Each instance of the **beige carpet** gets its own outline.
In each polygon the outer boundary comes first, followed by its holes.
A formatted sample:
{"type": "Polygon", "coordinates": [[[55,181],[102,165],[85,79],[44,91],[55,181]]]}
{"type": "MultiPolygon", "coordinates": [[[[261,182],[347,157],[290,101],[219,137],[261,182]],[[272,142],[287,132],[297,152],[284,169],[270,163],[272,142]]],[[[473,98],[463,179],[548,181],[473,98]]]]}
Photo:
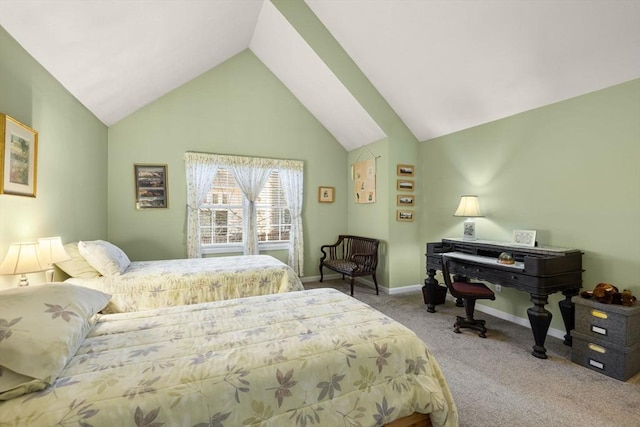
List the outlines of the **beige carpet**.
{"type": "MultiPolygon", "coordinates": [[[[539,427],[544,426],[593,427],[640,427],[640,373],[625,383],[570,362],[572,348],[565,346],[558,338],[548,337],[545,344],[549,358],[543,361],[530,355],[533,337],[530,329],[479,312],[476,317],[485,319],[489,330],[486,339],[479,338],[475,332],[468,330],[456,335],[452,328],[456,314],[463,314],[464,309],[456,307],[452,300],[437,306],[437,313],[427,313],[420,291],[393,296],[382,293],[375,295],[375,290],[357,283],[354,296],[413,330],[429,347],[442,367],[459,410],[460,425],[464,427],[489,426],[539,427]]],[[[305,289],[330,286],[349,294],[348,282],[340,280],[305,283],[305,289]]]]}

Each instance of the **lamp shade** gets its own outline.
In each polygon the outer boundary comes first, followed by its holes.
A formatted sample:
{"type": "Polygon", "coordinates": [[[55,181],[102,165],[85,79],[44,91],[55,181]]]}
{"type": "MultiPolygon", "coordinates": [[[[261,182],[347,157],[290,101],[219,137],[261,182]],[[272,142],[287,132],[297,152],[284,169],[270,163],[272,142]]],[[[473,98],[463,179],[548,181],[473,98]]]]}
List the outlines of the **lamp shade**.
{"type": "Polygon", "coordinates": [[[41,260],[44,264],[49,266],[54,263],[70,259],[70,257],[64,248],[60,237],[48,237],[46,238],[39,238],[38,241],[41,260]]]}
{"type": "Polygon", "coordinates": [[[30,273],[42,271],[46,269],[46,265],[41,261],[39,251],[39,246],[37,242],[22,242],[20,243],[12,243],[4,259],[0,265],[0,274],[5,275],[9,275],[30,273]]]}
{"type": "Polygon", "coordinates": [[[477,195],[463,195],[461,197],[459,205],[456,211],[455,210],[454,216],[465,217],[481,217],[485,216],[481,212],[477,195]]]}

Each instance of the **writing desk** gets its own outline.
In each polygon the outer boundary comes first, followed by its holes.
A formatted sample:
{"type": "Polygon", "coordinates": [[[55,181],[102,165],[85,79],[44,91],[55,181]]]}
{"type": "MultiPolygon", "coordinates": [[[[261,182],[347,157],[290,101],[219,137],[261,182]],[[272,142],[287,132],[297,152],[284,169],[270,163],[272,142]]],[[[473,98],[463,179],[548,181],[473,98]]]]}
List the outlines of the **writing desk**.
{"type": "Polygon", "coordinates": [[[561,291],[565,297],[559,304],[566,330],[564,344],[571,346],[570,332],[574,325],[574,306],[570,299],[577,294],[582,285],[582,254],[581,250],[545,246],[541,247],[530,247],[486,240],[442,239],[441,242],[427,243],[426,263],[427,275],[424,286],[428,302],[427,311],[431,313],[435,312],[435,293],[438,282],[435,278],[436,270],[442,270],[442,255],[446,253],[450,259],[449,266],[450,272],[457,275],[457,280],[465,280],[472,278],[524,291],[530,294],[533,306],[527,309],[527,313],[535,341],[531,355],[543,359],[547,358],[544,344],[553,315],[545,307],[548,303],[548,296],[561,291]],[[510,253],[516,262],[511,265],[498,263],[497,259],[501,252],[510,253]]]}

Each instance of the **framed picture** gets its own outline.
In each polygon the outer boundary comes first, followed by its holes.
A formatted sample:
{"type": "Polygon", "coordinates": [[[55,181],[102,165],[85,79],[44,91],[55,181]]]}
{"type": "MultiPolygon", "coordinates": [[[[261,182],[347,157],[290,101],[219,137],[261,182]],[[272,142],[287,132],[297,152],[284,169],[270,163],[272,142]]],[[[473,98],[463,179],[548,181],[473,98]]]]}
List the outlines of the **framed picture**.
{"type": "Polygon", "coordinates": [[[399,179],[398,181],[397,179],[397,190],[402,191],[413,191],[414,189],[414,181],[412,180],[403,180],[399,179]]]}
{"type": "Polygon", "coordinates": [[[414,206],[415,200],[414,195],[408,194],[406,195],[397,195],[397,206],[414,206]]]}
{"type": "Polygon", "coordinates": [[[36,197],[37,169],[37,153],[38,133],[34,130],[5,114],[0,114],[0,185],[0,193],[32,197],[36,197]]]}
{"type": "Polygon", "coordinates": [[[512,243],[518,245],[533,247],[536,245],[536,230],[513,230],[513,234],[512,243]]]}
{"type": "Polygon", "coordinates": [[[402,164],[398,164],[397,167],[397,175],[400,176],[414,176],[414,165],[402,164]]]}
{"type": "Polygon", "coordinates": [[[330,187],[320,186],[318,192],[318,201],[321,203],[333,203],[334,201],[335,188],[334,187],[330,187]]]}
{"type": "Polygon", "coordinates": [[[134,172],[136,195],[136,209],[168,208],[167,173],[167,165],[134,164],[134,172]]]}
{"type": "Polygon", "coordinates": [[[414,221],[414,211],[412,210],[397,210],[397,218],[396,216],[397,221],[410,222],[414,221]]]}

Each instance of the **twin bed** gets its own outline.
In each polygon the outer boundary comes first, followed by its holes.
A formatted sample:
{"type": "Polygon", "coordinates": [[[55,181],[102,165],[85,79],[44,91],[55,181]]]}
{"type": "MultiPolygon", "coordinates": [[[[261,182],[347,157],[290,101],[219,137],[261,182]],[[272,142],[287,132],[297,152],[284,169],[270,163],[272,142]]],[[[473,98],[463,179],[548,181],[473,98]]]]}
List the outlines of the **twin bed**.
{"type": "Polygon", "coordinates": [[[111,243],[102,241],[69,243],[64,247],[72,259],[57,264],[69,277],[65,282],[98,290],[110,294],[112,298],[104,311],[109,313],[138,311],[142,310],[244,297],[296,291],[304,289],[298,276],[291,267],[275,258],[267,255],[233,256],[208,258],[147,261],[130,261],[124,252],[111,243]]]}
{"type": "Polygon", "coordinates": [[[252,425],[275,426],[347,426],[412,425],[418,414],[429,414],[419,425],[458,426],[457,410],[439,365],[423,342],[406,327],[363,303],[331,288],[277,293],[137,311],[102,314],[113,297],[102,291],[65,282],[0,291],[0,426],[80,425],[85,426],[233,426],[252,425]]]}

